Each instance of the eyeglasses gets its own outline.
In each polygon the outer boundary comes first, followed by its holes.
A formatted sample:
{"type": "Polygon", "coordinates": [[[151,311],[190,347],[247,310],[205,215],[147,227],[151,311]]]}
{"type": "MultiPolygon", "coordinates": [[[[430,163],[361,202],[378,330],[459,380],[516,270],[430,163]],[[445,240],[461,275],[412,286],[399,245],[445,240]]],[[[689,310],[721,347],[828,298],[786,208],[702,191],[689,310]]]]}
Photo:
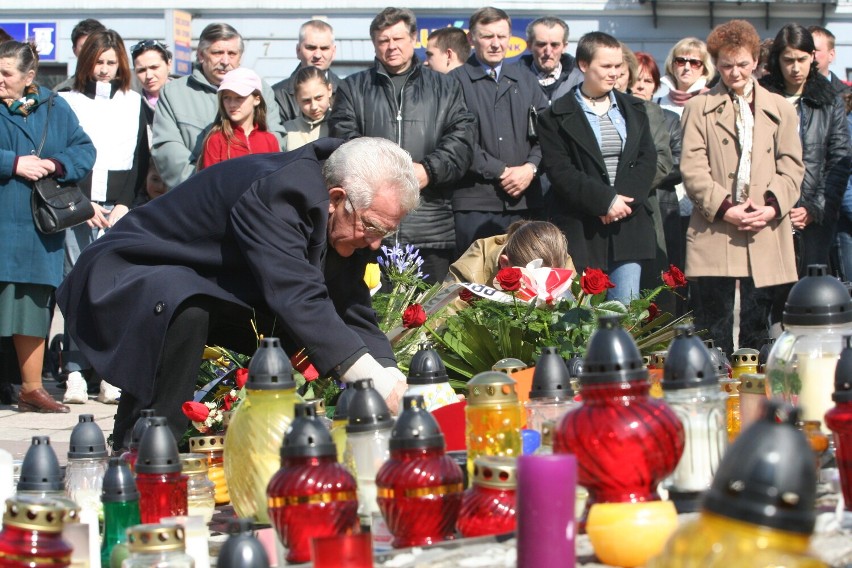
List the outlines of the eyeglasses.
{"type": "Polygon", "coordinates": [[[675,57],[674,61],[677,66],[682,67],[688,64],[692,69],[697,69],[702,68],[704,64],[702,60],[683,57],[675,57]]]}
{"type": "Polygon", "coordinates": [[[139,55],[145,51],[151,49],[157,49],[163,54],[166,59],[171,59],[171,54],[167,45],[157,40],[143,40],[133,45],[130,49],[131,57],[135,59],[139,55]]]}
{"type": "Polygon", "coordinates": [[[358,224],[359,222],[365,235],[370,238],[376,238],[383,239],[388,237],[397,232],[397,229],[386,229],[378,226],[364,219],[356,209],[347,192],[346,198],[352,210],[353,216],[358,224]]]}

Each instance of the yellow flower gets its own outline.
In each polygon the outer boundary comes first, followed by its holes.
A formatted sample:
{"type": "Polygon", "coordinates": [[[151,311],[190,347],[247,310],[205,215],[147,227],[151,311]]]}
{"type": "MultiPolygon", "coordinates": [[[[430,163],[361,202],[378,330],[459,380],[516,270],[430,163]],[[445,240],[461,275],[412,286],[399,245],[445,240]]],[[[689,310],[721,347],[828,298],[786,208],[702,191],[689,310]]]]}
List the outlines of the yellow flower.
{"type": "Polygon", "coordinates": [[[380,278],[381,274],[379,265],[376,263],[368,263],[365,269],[364,280],[368,288],[371,290],[380,286],[381,285],[380,278]]]}

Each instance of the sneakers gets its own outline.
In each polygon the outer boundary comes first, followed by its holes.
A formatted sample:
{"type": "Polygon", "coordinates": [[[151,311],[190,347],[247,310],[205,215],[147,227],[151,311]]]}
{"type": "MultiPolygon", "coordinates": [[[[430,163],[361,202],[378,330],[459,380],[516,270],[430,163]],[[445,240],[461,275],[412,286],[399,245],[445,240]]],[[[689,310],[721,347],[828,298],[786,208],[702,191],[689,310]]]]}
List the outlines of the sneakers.
{"type": "Polygon", "coordinates": [[[106,380],[101,380],[100,389],[96,399],[99,402],[106,404],[118,404],[121,393],[120,389],[110,384],[106,380]]]}
{"type": "Polygon", "coordinates": [[[63,397],[63,403],[68,404],[83,404],[88,401],[87,382],[80,371],[69,372],[66,382],[66,391],[63,397]]]}

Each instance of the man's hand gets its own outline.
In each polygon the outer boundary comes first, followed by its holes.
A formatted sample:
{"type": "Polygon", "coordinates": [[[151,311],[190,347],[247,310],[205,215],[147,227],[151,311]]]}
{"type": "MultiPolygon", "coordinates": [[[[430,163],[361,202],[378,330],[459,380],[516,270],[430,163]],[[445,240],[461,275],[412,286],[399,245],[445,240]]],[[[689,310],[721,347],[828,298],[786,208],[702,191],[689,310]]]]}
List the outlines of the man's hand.
{"type": "Polygon", "coordinates": [[[616,197],[615,201],[608,211],[607,215],[599,217],[602,223],[606,225],[623,219],[632,213],[632,209],[628,204],[634,201],[634,198],[629,197],[618,194],[616,197]]]}
{"type": "Polygon", "coordinates": [[[802,230],[814,220],[812,218],[805,207],[795,207],[790,210],[790,216],[793,227],[796,229],[802,230]]]}
{"type": "Polygon", "coordinates": [[[15,174],[28,180],[35,181],[43,178],[49,175],[55,171],[55,165],[51,160],[42,159],[37,156],[31,155],[21,155],[17,160],[15,174]]]}
{"type": "Polygon", "coordinates": [[[115,225],[121,218],[127,214],[129,210],[127,206],[120,204],[116,204],[108,216],[107,220],[109,224],[108,226],[111,227],[115,225]]]}
{"type": "Polygon", "coordinates": [[[513,167],[507,166],[500,177],[501,186],[508,195],[514,198],[519,197],[530,185],[534,177],[533,169],[531,164],[527,163],[522,165],[513,167]]]}
{"type": "Polygon", "coordinates": [[[405,380],[399,380],[395,385],[390,393],[386,398],[385,401],[392,415],[398,415],[402,408],[402,403],[404,395],[408,388],[408,386],[405,380]]]}
{"type": "Polygon", "coordinates": [[[419,189],[422,190],[428,185],[429,181],[428,173],[426,171],[423,165],[415,162],[414,165],[413,163],[417,181],[418,179],[419,189]]]}

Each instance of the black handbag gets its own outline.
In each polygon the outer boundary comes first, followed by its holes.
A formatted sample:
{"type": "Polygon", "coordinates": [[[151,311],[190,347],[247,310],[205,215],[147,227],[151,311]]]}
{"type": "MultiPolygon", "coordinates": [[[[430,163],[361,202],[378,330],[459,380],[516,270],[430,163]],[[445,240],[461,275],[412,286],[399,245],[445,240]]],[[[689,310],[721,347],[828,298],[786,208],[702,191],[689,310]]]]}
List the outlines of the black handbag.
{"type": "MultiPolygon", "coordinates": [[[[34,182],[31,198],[32,215],[36,227],[42,234],[53,234],[75,226],[85,222],[94,216],[94,209],[92,203],[75,183],[57,181],[52,175],[34,182]]],[[[46,101],[48,106],[44,132],[36,155],[40,157],[48,133],[50,110],[54,103],[54,94],[46,101]]]]}

